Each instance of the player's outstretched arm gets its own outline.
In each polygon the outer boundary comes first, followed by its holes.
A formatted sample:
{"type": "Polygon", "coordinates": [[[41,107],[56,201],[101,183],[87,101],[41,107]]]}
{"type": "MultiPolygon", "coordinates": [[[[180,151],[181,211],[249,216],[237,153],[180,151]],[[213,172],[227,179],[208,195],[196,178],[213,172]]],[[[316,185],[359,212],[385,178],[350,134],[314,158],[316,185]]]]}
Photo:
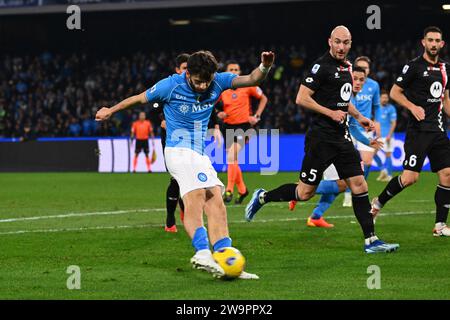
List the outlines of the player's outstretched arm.
{"type": "Polygon", "coordinates": [[[296,100],[296,104],[298,105],[329,117],[333,120],[339,123],[343,122],[346,116],[346,112],[339,110],[334,111],[322,106],[315,101],[312,97],[314,91],[304,85],[300,85],[300,88],[297,95],[296,100]]]}
{"type": "Polygon", "coordinates": [[[274,61],[275,55],[273,52],[269,51],[270,52],[263,52],[261,55],[261,62],[260,66],[253,70],[249,75],[239,76],[235,77],[232,82],[232,88],[234,89],[242,87],[248,87],[257,86],[261,84],[266,77],[272,66],[274,61]]]}
{"type": "Polygon", "coordinates": [[[403,91],[405,90],[399,86],[400,85],[394,84],[390,92],[390,97],[396,102],[400,105],[408,109],[417,120],[420,121],[425,119],[425,112],[423,108],[419,106],[417,106],[410,101],[408,100],[403,91]]]}
{"type": "Polygon", "coordinates": [[[110,108],[106,107],[101,108],[96,114],[95,120],[98,121],[104,121],[110,118],[113,114],[117,112],[128,108],[134,105],[141,104],[143,104],[147,102],[145,94],[145,92],[142,93],[137,95],[135,95],[128,98],[127,98],[110,108]]]}
{"type": "Polygon", "coordinates": [[[375,125],[373,121],[363,116],[356,108],[351,102],[349,102],[348,111],[349,114],[358,121],[363,128],[367,131],[371,131],[375,130],[375,125]]]}

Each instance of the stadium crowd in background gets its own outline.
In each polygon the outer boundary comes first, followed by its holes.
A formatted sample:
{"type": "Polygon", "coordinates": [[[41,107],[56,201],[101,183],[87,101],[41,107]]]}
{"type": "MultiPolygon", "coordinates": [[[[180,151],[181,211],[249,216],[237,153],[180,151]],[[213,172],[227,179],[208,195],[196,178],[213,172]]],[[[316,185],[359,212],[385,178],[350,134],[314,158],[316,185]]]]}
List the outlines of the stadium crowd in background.
{"type": "MultiPolygon", "coordinates": [[[[39,55],[28,55],[22,56],[6,55],[0,56],[0,137],[6,138],[13,137],[31,139],[38,137],[127,136],[138,113],[130,110],[119,114],[111,121],[100,124],[94,121],[94,116],[99,106],[112,105],[128,96],[141,92],[150,87],[159,80],[172,73],[174,57],[180,52],[167,51],[155,53],[139,52],[128,56],[108,57],[85,53],[61,54],[46,52],[39,55]]],[[[269,100],[267,109],[262,116],[259,127],[268,129],[277,128],[282,133],[304,133],[310,124],[311,116],[306,110],[297,106],[294,99],[306,67],[310,65],[311,59],[327,50],[307,50],[305,46],[285,46],[268,48],[250,47],[243,49],[212,49],[222,64],[229,59],[239,61],[243,71],[247,72],[256,63],[257,53],[264,49],[277,51],[277,62],[269,76],[270,80],[261,86],[269,100]]],[[[360,55],[368,55],[372,60],[371,77],[380,83],[380,88],[389,90],[404,63],[420,54],[421,50],[419,43],[407,42],[400,44],[386,42],[376,44],[354,45],[350,53],[351,60],[360,55]]],[[[396,131],[405,131],[407,120],[407,109],[398,108],[398,122],[396,131]]],[[[155,135],[160,135],[160,121],[156,112],[152,112],[152,106],[148,106],[148,115],[155,127],[155,135]]],[[[442,52],[442,59],[449,61],[449,50],[445,47],[442,52]]]]}

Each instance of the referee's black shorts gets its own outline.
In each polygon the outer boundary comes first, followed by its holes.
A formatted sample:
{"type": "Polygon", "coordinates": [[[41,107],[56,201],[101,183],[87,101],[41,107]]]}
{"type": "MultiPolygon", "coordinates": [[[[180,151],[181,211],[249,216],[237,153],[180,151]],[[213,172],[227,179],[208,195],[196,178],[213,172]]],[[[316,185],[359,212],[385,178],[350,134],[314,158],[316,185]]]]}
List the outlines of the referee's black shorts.
{"type": "Polygon", "coordinates": [[[249,142],[250,137],[257,131],[252,130],[250,123],[246,122],[247,123],[235,124],[231,124],[223,123],[222,128],[222,134],[224,138],[226,149],[229,149],[233,143],[238,143],[242,147],[249,142]]]}
{"type": "Polygon", "coordinates": [[[143,150],[146,155],[150,154],[149,153],[149,144],[147,139],[143,140],[140,140],[136,139],[135,149],[135,153],[137,154],[141,152],[143,150]]]}

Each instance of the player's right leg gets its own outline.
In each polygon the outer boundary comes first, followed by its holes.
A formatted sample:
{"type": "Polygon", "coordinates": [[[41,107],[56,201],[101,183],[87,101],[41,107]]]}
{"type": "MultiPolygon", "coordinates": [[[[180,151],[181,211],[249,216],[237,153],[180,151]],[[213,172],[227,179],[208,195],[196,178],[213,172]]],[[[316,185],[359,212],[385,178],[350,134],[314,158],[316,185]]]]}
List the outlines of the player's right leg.
{"type": "Polygon", "coordinates": [[[272,202],[286,202],[294,200],[299,201],[306,201],[313,197],[316,189],[322,178],[323,172],[327,168],[336,152],[335,147],[331,144],[324,143],[319,139],[306,135],[305,140],[305,155],[302,163],[302,167],[300,175],[300,180],[298,184],[295,183],[285,184],[273,190],[267,191],[263,189],[256,189],[245,210],[245,219],[250,222],[265,203],[272,202]]]}
{"type": "Polygon", "coordinates": [[[446,225],[447,221],[449,212],[450,204],[450,166],[439,171],[438,170],[439,184],[436,189],[435,196],[436,212],[435,227],[433,230],[433,235],[437,237],[442,236],[446,237],[450,236],[450,228],[446,225]]]}
{"type": "Polygon", "coordinates": [[[371,211],[374,217],[378,214],[382,207],[395,196],[409,186],[417,182],[420,173],[429,148],[432,143],[435,136],[426,132],[422,132],[408,131],[406,137],[404,147],[405,155],[405,159],[403,163],[403,171],[401,175],[392,178],[380,195],[372,200],[372,207],[371,211]]]}

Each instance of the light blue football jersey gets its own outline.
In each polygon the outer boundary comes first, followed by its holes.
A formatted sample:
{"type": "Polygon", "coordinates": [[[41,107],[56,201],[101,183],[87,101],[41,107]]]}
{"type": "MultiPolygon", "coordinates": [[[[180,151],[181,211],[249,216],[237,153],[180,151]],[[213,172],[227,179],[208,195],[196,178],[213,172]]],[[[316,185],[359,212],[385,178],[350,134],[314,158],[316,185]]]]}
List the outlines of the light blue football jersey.
{"type": "MultiPolygon", "coordinates": [[[[357,93],[356,97],[352,96],[352,102],[355,106],[358,111],[365,117],[369,119],[373,119],[372,112],[377,110],[380,106],[380,88],[378,83],[374,80],[368,77],[365,82],[361,91],[357,93]]],[[[352,117],[350,117],[349,126],[355,127],[361,131],[365,131],[363,127],[352,117]]]]}
{"type": "Polygon", "coordinates": [[[377,109],[375,116],[375,120],[380,123],[381,133],[381,137],[386,137],[389,133],[391,126],[391,122],[397,120],[397,114],[395,106],[391,104],[387,104],[386,106],[381,106],[381,107],[377,109]]]}
{"type": "Polygon", "coordinates": [[[166,122],[166,129],[167,133],[166,146],[171,147],[189,148],[203,155],[208,124],[213,109],[222,92],[231,88],[232,82],[237,75],[226,72],[215,73],[213,81],[208,89],[205,93],[197,93],[191,87],[186,77],[186,73],[172,75],[160,81],[144,93],[148,102],[157,102],[164,103],[164,114],[166,122]]]}

